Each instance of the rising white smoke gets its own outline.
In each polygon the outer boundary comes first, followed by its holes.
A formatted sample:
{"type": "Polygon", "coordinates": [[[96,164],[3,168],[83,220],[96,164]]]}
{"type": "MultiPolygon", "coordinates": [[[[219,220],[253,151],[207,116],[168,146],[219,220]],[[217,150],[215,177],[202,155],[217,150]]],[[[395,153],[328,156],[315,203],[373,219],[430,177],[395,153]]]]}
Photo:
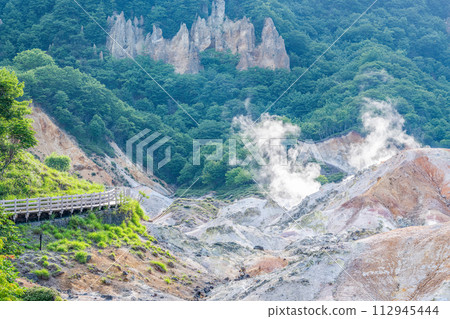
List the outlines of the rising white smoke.
{"type": "Polygon", "coordinates": [[[254,147],[255,153],[261,154],[264,164],[256,158],[252,171],[255,180],[262,185],[266,185],[271,198],[277,202],[280,206],[290,209],[297,205],[307,196],[319,190],[321,184],[315,180],[320,174],[320,166],[315,163],[310,163],[302,164],[298,158],[301,146],[294,137],[298,137],[300,131],[299,127],[288,123],[284,123],[280,118],[266,114],[262,116],[260,121],[253,126],[250,118],[242,116],[234,120],[240,128],[240,134],[244,142],[248,140],[247,148],[254,147]],[[286,141],[291,145],[290,150],[286,153],[286,141]]]}
{"type": "MultiPolygon", "coordinates": [[[[255,179],[259,184],[266,186],[271,198],[286,209],[290,209],[296,206],[307,196],[318,191],[321,185],[316,180],[320,175],[320,165],[311,162],[305,163],[303,158],[306,144],[299,142],[297,138],[301,132],[299,127],[289,123],[285,123],[278,117],[264,114],[258,123],[254,124],[248,116],[241,116],[234,119],[234,123],[240,128],[240,134],[243,141],[248,141],[247,149],[253,148],[253,159],[252,172],[255,179]],[[291,146],[286,153],[286,144],[291,146]],[[262,155],[260,159],[254,157],[258,154],[262,155]]],[[[353,144],[343,150],[350,165],[356,170],[360,170],[388,159],[398,153],[401,148],[416,148],[421,146],[403,130],[404,120],[400,114],[396,111],[391,102],[377,101],[366,99],[361,116],[363,125],[367,135],[362,142],[353,144]]],[[[328,161],[318,154],[321,160],[328,161]]]]}
{"type": "Polygon", "coordinates": [[[368,134],[362,142],[351,146],[349,156],[349,164],[356,169],[360,170],[370,166],[384,161],[390,158],[399,152],[399,149],[408,148],[416,148],[421,146],[416,141],[403,130],[404,120],[402,116],[397,112],[391,102],[379,101],[375,101],[370,99],[366,99],[362,112],[362,122],[365,130],[368,134]]]}

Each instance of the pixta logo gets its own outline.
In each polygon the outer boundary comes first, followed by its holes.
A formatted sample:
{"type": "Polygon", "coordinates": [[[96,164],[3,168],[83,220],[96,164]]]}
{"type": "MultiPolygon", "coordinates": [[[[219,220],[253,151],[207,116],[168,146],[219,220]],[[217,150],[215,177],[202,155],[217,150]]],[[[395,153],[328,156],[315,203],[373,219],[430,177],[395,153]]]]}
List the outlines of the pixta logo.
{"type": "MultiPolygon", "coordinates": [[[[154,173],[154,155],[156,151],[171,139],[170,137],[166,136],[161,137],[161,133],[156,132],[152,134],[147,135],[152,132],[148,129],[145,129],[131,138],[126,142],[126,155],[132,162],[135,154],[136,164],[141,168],[146,170],[147,173],[153,175],[154,173]],[[144,150],[146,150],[146,154],[147,164],[144,168],[144,150]],[[135,144],[137,146],[134,148],[135,144]],[[156,139],[160,138],[159,140],[156,139]]],[[[171,148],[169,145],[165,150],[165,156],[162,160],[157,163],[158,170],[171,161],[171,148]]]]}

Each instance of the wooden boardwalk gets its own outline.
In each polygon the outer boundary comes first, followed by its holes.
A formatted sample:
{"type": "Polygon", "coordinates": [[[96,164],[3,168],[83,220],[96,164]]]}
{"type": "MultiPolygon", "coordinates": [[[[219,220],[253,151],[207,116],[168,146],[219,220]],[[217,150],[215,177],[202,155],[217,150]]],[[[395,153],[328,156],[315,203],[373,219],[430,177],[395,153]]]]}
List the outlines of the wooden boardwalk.
{"type": "Polygon", "coordinates": [[[81,212],[85,210],[92,210],[95,208],[108,208],[112,206],[118,206],[122,204],[126,196],[130,196],[130,190],[116,188],[104,192],[79,195],[69,195],[56,197],[34,198],[7,200],[0,200],[0,207],[3,207],[4,213],[11,214],[12,212],[14,221],[18,218],[27,222],[31,216],[34,219],[40,220],[41,216],[45,215],[49,217],[54,214],[58,214],[62,217],[64,213],[74,214],[74,211],[81,212]]]}

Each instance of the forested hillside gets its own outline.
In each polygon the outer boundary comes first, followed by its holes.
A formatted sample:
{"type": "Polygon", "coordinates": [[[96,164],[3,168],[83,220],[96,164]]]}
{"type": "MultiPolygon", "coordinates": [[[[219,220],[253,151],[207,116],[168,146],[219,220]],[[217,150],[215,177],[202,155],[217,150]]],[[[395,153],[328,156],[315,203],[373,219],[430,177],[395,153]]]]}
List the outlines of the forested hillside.
{"type": "MultiPolygon", "coordinates": [[[[175,75],[172,66],[143,57],[135,59],[193,116],[199,126],[188,116],[130,59],[117,60],[110,57],[105,46],[107,34],[72,0],[46,0],[40,1],[0,0],[0,64],[16,72],[25,85],[26,97],[38,103],[70,133],[74,135],[88,152],[109,153],[113,151],[105,141],[114,140],[123,148],[126,140],[146,128],[171,136],[172,161],[156,173],[170,183],[189,184],[201,175],[204,184],[211,188],[248,182],[248,178],[234,180],[235,173],[221,161],[194,167],[190,162],[193,138],[227,139],[232,134],[231,123],[235,116],[249,113],[255,119],[284,92],[373,1],[365,0],[315,0],[227,1],[227,15],[234,19],[246,16],[255,24],[258,39],[265,17],[271,17],[285,41],[291,62],[291,71],[258,69],[237,72],[238,56],[209,50],[201,54],[204,70],[194,75],[175,75]],[[246,109],[245,100],[251,102],[246,109]]],[[[445,0],[379,0],[368,13],[358,21],[314,67],[310,70],[270,109],[270,113],[284,116],[301,127],[303,139],[320,139],[354,130],[362,132],[359,111],[364,97],[382,100],[390,99],[396,104],[397,110],[405,119],[407,132],[424,144],[434,147],[450,147],[450,38],[445,22],[450,15],[450,3],[445,0]]],[[[154,1],[150,0],[103,1],[79,0],[81,4],[103,28],[108,29],[107,17],[123,10],[126,17],[143,16],[146,30],[150,32],[153,24],[160,26],[167,37],[173,36],[183,21],[190,27],[197,15],[207,17],[212,1],[202,0],[154,1]]]]}

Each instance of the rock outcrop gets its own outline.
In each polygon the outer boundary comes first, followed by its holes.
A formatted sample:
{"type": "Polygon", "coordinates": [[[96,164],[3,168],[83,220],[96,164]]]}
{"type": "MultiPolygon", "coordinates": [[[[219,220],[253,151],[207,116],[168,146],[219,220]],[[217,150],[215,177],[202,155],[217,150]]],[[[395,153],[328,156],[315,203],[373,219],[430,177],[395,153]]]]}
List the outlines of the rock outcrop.
{"type": "Polygon", "coordinates": [[[225,16],[225,0],[215,0],[212,5],[212,12],[208,19],[198,17],[189,32],[186,24],[182,24],[177,34],[171,39],[165,39],[160,28],[153,25],[153,32],[145,35],[143,28],[143,17],[126,20],[123,13],[107,18],[110,29],[110,36],[107,40],[107,46],[112,55],[116,58],[131,58],[140,55],[149,55],[152,59],[162,61],[174,65],[176,73],[197,73],[201,68],[199,53],[207,49],[212,48],[220,52],[229,52],[240,55],[240,61],[237,67],[240,70],[256,67],[275,69],[281,68],[289,69],[290,62],[285,47],[284,40],[279,34],[271,18],[266,19],[262,33],[260,45],[256,45],[255,28],[247,17],[234,22],[225,16]]]}

